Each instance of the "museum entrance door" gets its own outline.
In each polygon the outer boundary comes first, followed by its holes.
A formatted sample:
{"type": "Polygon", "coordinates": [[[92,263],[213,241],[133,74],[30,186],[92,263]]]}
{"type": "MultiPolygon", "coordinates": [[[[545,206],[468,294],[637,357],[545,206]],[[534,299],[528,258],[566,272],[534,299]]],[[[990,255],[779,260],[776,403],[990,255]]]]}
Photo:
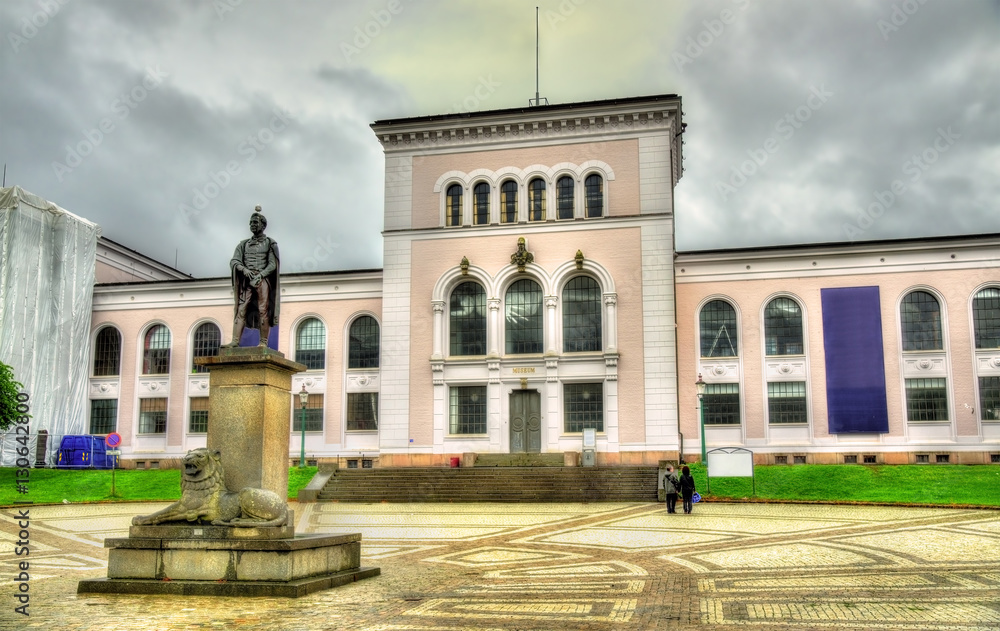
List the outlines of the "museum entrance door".
{"type": "Polygon", "coordinates": [[[540,392],[531,390],[519,390],[511,393],[510,398],[510,453],[540,453],[541,445],[540,392]]]}

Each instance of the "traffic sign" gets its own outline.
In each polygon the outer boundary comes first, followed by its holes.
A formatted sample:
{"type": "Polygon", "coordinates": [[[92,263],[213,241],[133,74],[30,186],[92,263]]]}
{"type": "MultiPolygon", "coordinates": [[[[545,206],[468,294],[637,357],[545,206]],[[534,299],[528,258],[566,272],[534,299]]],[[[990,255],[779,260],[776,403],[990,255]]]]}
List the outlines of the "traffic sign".
{"type": "Polygon", "coordinates": [[[108,449],[107,451],[106,449],[106,454],[110,456],[117,456],[121,455],[121,450],[119,449],[108,449]]]}
{"type": "Polygon", "coordinates": [[[107,446],[113,448],[118,446],[122,443],[122,438],[120,434],[116,432],[110,432],[106,437],[105,441],[107,446]]]}

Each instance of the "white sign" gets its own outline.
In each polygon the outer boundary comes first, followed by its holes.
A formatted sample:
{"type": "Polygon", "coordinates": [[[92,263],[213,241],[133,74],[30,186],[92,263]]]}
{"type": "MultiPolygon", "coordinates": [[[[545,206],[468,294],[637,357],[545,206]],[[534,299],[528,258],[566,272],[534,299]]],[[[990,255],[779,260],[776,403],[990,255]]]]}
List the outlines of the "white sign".
{"type": "Polygon", "coordinates": [[[596,448],[596,429],[592,428],[585,428],[583,431],[583,448],[596,448]]]}
{"type": "Polygon", "coordinates": [[[714,477],[753,477],[753,453],[746,450],[735,451],[731,453],[720,450],[713,450],[707,454],[709,476],[714,477]]]}
{"type": "Polygon", "coordinates": [[[117,456],[121,455],[121,450],[119,449],[106,449],[106,454],[110,456],[117,456]]]}

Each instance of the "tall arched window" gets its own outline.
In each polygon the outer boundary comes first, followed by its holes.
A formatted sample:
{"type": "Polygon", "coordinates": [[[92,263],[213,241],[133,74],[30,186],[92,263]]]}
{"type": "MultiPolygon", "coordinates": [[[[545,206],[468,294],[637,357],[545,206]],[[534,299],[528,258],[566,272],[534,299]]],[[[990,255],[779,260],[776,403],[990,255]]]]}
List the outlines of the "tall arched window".
{"type": "Polygon", "coordinates": [[[121,341],[121,336],[116,328],[109,326],[101,329],[98,333],[95,340],[93,372],[93,376],[97,377],[104,376],[116,376],[120,374],[121,341]]]}
{"type": "Polygon", "coordinates": [[[467,281],[460,284],[453,290],[450,300],[449,324],[450,356],[477,356],[486,354],[486,296],[484,288],[476,282],[467,281]]]}
{"type": "Polygon", "coordinates": [[[199,325],[194,334],[193,345],[192,371],[196,373],[201,373],[208,372],[207,366],[199,365],[193,362],[194,358],[218,356],[221,344],[221,332],[218,326],[211,322],[207,322],[199,325]]]}
{"type": "Polygon", "coordinates": [[[586,217],[590,218],[603,216],[604,206],[603,177],[597,174],[591,174],[586,177],[585,182],[585,203],[586,217]]]}
{"type": "Polygon", "coordinates": [[[143,366],[142,374],[168,374],[170,366],[170,353],[171,337],[170,332],[165,325],[155,325],[147,331],[144,341],[143,366]]]}
{"type": "Polygon", "coordinates": [[[517,222],[517,196],[518,186],[516,181],[512,180],[507,180],[502,183],[501,188],[500,207],[501,223],[513,223],[517,222]]]}
{"type": "Polygon", "coordinates": [[[316,318],[308,318],[299,325],[296,336],[296,342],[295,361],[304,365],[309,369],[325,369],[325,353],[326,333],[324,324],[316,318]]]}
{"type": "Polygon", "coordinates": [[[901,315],[903,346],[903,351],[920,351],[943,350],[940,306],[936,298],[926,291],[913,291],[904,298],[901,304],[901,315]]]}
{"type": "Polygon", "coordinates": [[[738,333],[735,308],[727,302],[722,300],[712,300],[702,307],[699,318],[700,328],[700,351],[702,357],[738,357],[738,333]]]}
{"type": "MultiPolygon", "coordinates": [[[[995,349],[1000,348],[1000,289],[992,287],[979,291],[975,296],[972,302],[975,349],[995,349]]],[[[1000,421],[1000,376],[990,375],[979,375],[980,419],[988,421],[1000,421]]]]}
{"type": "Polygon", "coordinates": [[[979,291],[973,299],[973,310],[975,349],[989,349],[1000,348],[1000,289],[991,287],[979,291]]]}
{"type": "Polygon", "coordinates": [[[781,297],[773,300],[766,306],[764,319],[765,339],[765,352],[767,356],[794,355],[804,354],[802,319],[801,309],[795,301],[789,298],[781,297]]]}
{"type": "Polygon", "coordinates": [[[458,184],[454,184],[448,187],[446,196],[445,223],[446,226],[459,226],[462,222],[462,186],[458,184]]]}
{"type": "Polygon", "coordinates": [[[546,219],[545,208],[545,199],[546,185],[544,180],[540,178],[535,178],[529,182],[529,202],[528,221],[543,221],[546,219]]]}
{"type": "Polygon", "coordinates": [[[379,368],[380,339],[379,326],[375,318],[368,316],[361,316],[352,322],[349,332],[348,368],[362,369],[379,368]]]}
{"type": "Polygon", "coordinates": [[[505,346],[507,354],[543,353],[543,323],[542,294],[540,286],[532,280],[522,279],[513,283],[507,291],[505,301],[505,346]]]}
{"type": "Polygon", "coordinates": [[[563,176],[558,179],[557,184],[557,219],[572,219],[574,216],[574,204],[575,186],[574,179],[570,176],[563,176]]]}
{"type": "Polygon", "coordinates": [[[602,350],[602,295],[600,286],[592,277],[579,276],[570,280],[565,287],[563,293],[563,352],[589,352],[602,350]]]}
{"type": "Polygon", "coordinates": [[[490,185],[486,182],[478,182],[473,189],[473,217],[475,225],[486,225],[490,223],[489,200],[490,202],[490,185]]]}

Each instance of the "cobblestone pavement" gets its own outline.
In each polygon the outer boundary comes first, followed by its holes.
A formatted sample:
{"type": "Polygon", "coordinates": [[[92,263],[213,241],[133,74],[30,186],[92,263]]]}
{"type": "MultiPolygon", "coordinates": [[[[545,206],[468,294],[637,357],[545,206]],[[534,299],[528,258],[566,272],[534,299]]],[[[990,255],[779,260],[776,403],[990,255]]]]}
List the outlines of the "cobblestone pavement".
{"type": "Polygon", "coordinates": [[[125,537],[131,515],[150,513],[164,504],[135,504],[38,506],[30,508],[30,618],[14,614],[18,557],[14,553],[19,529],[12,509],[0,509],[0,629],[131,629],[347,630],[365,631],[745,629],[749,631],[835,629],[996,631],[1000,626],[1000,512],[918,508],[702,503],[692,515],[667,514],[660,504],[296,504],[297,532],[363,534],[362,564],[380,566],[383,575],[298,599],[76,595],[77,580],[106,576],[105,537],[125,537]]]}

